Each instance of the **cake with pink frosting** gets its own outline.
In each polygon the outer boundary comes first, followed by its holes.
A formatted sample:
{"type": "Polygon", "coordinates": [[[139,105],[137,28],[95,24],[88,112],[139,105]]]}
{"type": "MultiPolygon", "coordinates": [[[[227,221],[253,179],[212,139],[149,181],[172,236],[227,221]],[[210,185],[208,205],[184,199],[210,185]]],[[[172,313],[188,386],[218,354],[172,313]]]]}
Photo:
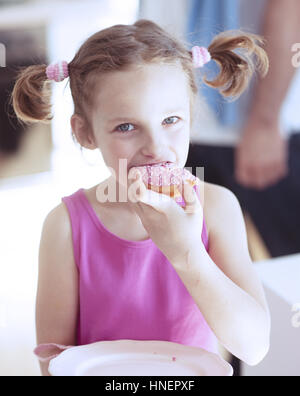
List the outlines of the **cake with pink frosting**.
{"type": "Polygon", "coordinates": [[[200,180],[196,177],[190,172],[186,169],[177,167],[169,163],[154,165],[148,165],[139,167],[135,167],[141,174],[143,182],[147,188],[159,193],[167,195],[174,199],[180,205],[184,207],[185,203],[181,193],[183,184],[188,183],[192,186],[199,196],[200,180]]]}

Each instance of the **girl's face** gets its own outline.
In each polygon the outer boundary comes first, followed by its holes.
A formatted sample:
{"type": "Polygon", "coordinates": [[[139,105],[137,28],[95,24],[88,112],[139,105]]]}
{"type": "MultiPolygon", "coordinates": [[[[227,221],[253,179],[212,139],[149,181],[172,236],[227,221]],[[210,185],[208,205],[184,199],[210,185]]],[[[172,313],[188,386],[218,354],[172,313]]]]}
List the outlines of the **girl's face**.
{"type": "Polygon", "coordinates": [[[95,143],[101,151],[106,165],[114,170],[117,180],[123,184],[119,175],[120,168],[125,164],[126,178],[131,167],[166,161],[171,162],[183,168],[186,162],[189,148],[190,124],[190,90],[186,75],[179,66],[149,64],[141,67],[137,66],[126,71],[108,73],[97,85],[98,92],[95,96],[95,105],[91,117],[95,143]]]}

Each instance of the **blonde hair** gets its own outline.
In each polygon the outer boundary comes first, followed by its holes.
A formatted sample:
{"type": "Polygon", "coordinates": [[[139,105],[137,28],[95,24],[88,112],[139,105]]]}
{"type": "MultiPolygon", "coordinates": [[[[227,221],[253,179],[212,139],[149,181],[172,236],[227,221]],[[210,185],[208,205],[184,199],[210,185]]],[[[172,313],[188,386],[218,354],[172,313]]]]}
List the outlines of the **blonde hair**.
{"type": "MultiPolygon", "coordinates": [[[[94,98],[93,93],[96,79],[108,72],[125,70],[134,65],[146,63],[157,63],[174,64],[179,62],[187,76],[192,95],[191,104],[198,93],[197,78],[197,70],[193,65],[192,53],[183,41],[174,37],[152,21],[142,19],[131,25],[116,25],[100,31],[93,35],[84,42],[69,65],[70,88],[74,104],[74,113],[79,114],[88,122],[88,108],[93,105],[94,98]]],[[[214,37],[208,48],[212,58],[220,67],[220,73],[211,81],[203,77],[204,83],[218,90],[225,97],[235,100],[245,91],[254,72],[258,71],[263,78],[266,74],[269,66],[267,54],[262,47],[264,41],[261,36],[241,31],[226,31],[214,37]]],[[[11,97],[13,108],[20,121],[25,123],[42,122],[48,123],[52,120],[51,107],[51,87],[46,75],[47,65],[34,65],[21,70],[18,74],[11,97]]]]}

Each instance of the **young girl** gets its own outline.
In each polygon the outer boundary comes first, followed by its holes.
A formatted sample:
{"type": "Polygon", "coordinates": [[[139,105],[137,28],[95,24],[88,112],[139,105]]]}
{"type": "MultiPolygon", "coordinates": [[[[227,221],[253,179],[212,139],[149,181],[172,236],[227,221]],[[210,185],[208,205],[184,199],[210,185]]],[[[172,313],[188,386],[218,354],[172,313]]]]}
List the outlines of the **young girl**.
{"type": "MultiPolygon", "coordinates": [[[[40,246],[36,320],[38,344],[51,343],[66,345],[82,345],[104,340],[130,339],[139,340],[164,340],[202,348],[217,353],[217,341],[222,344],[233,354],[250,365],[259,363],[268,351],[270,327],[269,312],[262,287],[249,256],[245,226],[240,206],[233,194],[225,188],[201,181],[206,204],[186,184],[181,192],[189,205],[184,209],[169,197],[163,200],[155,200],[159,194],[145,189],[139,177],[135,180],[131,170],[139,166],[167,161],[183,169],[188,155],[189,137],[197,94],[196,69],[213,59],[220,67],[220,74],[212,81],[205,80],[206,84],[219,89],[227,97],[236,98],[245,90],[256,66],[263,76],[268,70],[267,56],[261,47],[262,39],[258,36],[241,32],[225,32],[215,37],[209,48],[195,47],[191,50],[151,21],[139,20],[133,25],[117,25],[96,33],[83,44],[71,63],[63,62],[48,67],[44,65],[26,68],[19,75],[12,95],[15,112],[24,122],[49,121],[51,117],[48,87],[52,80],[59,82],[68,76],[75,107],[71,122],[73,134],[81,146],[91,150],[99,148],[112,175],[109,179],[89,189],[80,189],[73,194],[62,198],[62,203],[50,212],[44,222],[40,246]],[[115,181],[116,199],[104,201],[98,200],[115,181]],[[125,199],[128,189],[130,179],[139,187],[134,199],[125,199]],[[119,167],[124,159],[126,164],[124,177],[119,167]]],[[[48,375],[48,363],[42,363],[42,374],[48,375]]]]}

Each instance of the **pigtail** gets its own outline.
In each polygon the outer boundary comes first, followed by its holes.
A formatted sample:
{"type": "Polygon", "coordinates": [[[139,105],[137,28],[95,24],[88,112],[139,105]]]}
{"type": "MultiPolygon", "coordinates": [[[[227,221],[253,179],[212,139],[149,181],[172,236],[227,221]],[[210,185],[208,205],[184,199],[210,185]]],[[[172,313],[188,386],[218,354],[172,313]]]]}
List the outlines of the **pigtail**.
{"type": "Polygon", "coordinates": [[[50,101],[51,97],[51,88],[46,73],[47,65],[34,65],[22,69],[18,72],[15,84],[11,96],[10,100],[16,114],[20,121],[26,124],[38,122],[48,123],[52,120],[51,111],[51,105],[50,101]]]}
{"type": "Polygon", "coordinates": [[[210,81],[205,78],[203,80],[208,86],[219,89],[220,93],[225,97],[231,97],[233,100],[238,98],[244,92],[248,86],[252,76],[257,71],[261,77],[265,77],[269,68],[269,62],[268,57],[265,51],[262,47],[264,40],[261,36],[255,34],[238,31],[226,31],[216,36],[208,48],[211,58],[216,61],[220,68],[220,72],[214,80],[210,81]]]}

